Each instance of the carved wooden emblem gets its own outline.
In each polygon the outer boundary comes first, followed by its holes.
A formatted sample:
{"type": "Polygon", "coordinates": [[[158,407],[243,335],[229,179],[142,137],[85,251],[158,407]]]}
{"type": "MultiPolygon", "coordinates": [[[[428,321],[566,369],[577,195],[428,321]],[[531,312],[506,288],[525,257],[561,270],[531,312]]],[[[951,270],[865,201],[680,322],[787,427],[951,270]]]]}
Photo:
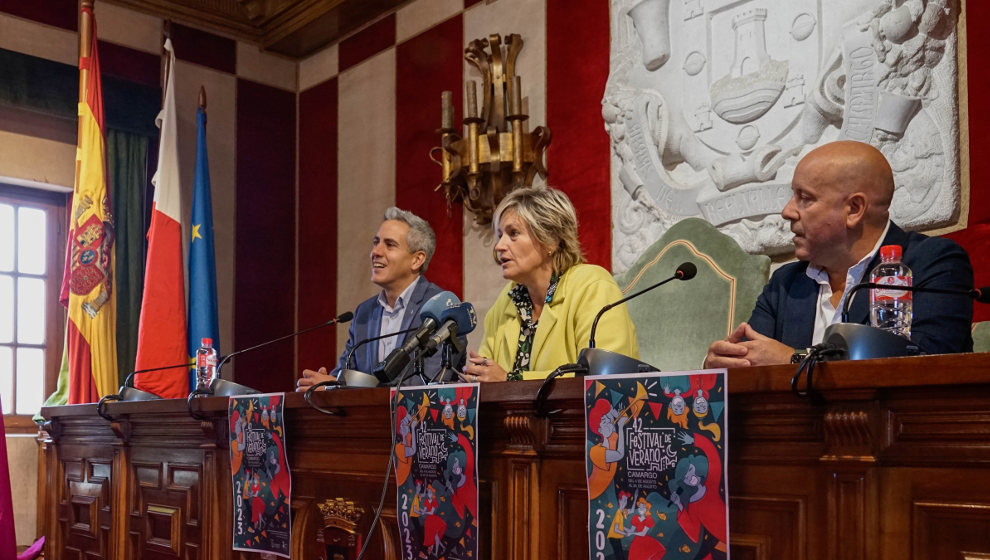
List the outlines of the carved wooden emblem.
{"type": "Polygon", "coordinates": [[[325,548],[320,560],[356,560],[362,544],[361,534],[356,530],[364,512],[363,508],[355,506],[353,502],[340,498],[326,500],[317,505],[323,518],[323,523],[318,532],[317,539],[325,548]]]}

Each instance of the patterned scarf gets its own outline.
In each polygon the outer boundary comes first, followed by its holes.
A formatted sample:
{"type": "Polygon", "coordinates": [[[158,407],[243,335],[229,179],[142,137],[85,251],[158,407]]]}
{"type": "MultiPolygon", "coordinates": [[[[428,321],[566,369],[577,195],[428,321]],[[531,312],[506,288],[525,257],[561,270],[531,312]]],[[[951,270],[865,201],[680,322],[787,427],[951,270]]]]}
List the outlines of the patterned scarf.
{"type": "MultiPolygon", "coordinates": [[[[516,357],[512,371],[508,372],[507,380],[512,381],[523,380],[523,371],[529,371],[534,336],[538,325],[538,321],[533,321],[533,305],[528,291],[524,285],[518,284],[509,291],[509,295],[516,307],[520,318],[521,326],[516,357]]],[[[560,277],[556,272],[551,277],[545,300],[545,306],[550,304],[556,291],[560,277]]]]}

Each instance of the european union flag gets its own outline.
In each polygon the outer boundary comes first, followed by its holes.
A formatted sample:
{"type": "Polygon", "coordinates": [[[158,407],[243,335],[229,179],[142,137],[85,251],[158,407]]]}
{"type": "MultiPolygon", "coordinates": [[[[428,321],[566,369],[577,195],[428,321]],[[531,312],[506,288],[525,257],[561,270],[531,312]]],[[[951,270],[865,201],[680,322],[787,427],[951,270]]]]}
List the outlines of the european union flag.
{"type": "MultiPolygon", "coordinates": [[[[211,338],[219,356],[221,354],[219,337],[216,274],[210,181],[206,141],[206,113],[200,106],[197,111],[198,132],[197,137],[197,151],[193,200],[190,226],[191,234],[188,257],[189,294],[188,303],[188,334],[189,356],[194,358],[203,338],[211,338]]],[[[190,370],[190,387],[196,387],[195,368],[190,370]]]]}

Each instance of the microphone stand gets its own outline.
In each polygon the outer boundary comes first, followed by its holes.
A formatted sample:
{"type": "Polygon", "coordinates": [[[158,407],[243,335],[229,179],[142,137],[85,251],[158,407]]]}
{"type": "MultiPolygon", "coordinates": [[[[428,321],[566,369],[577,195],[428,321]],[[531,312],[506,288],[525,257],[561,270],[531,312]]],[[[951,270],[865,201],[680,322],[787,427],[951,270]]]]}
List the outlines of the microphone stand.
{"type": "Polygon", "coordinates": [[[159,400],[162,398],[157,394],[134,387],[134,379],[136,374],[172,369],[183,368],[188,368],[192,366],[193,362],[187,363],[136,370],[129,373],[124,382],[120,387],[117,394],[111,394],[105,395],[98,401],[97,410],[98,415],[111,422],[116,420],[106,412],[106,407],[110,402],[159,400]]]}
{"type": "Polygon", "coordinates": [[[224,394],[228,395],[258,393],[258,391],[231,381],[224,381],[221,377],[221,369],[229,360],[235,356],[319,329],[331,325],[349,322],[353,317],[353,313],[348,311],[321,324],[298,331],[242,349],[233,352],[223,357],[217,366],[215,376],[208,388],[201,388],[197,386],[187,397],[187,411],[193,418],[203,421],[207,421],[211,419],[194,411],[193,402],[197,397],[207,395],[215,395],[219,384],[223,382],[224,394]]]}
{"type": "Polygon", "coordinates": [[[595,348],[595,335],[598,323],[603,314],[609,310],[617,306],[676,279],[689,280],[693,278],[697,272],[696,266],[690,262],[686,262],[681,264],[672,276],[642,290],[603,307],[595,317],[592,326],[589,339],[589,348],[595,348]]]}
{"type": "Polygon", "coordinates": [[[429,384],[443,384],[448,376],[448,371],[453,369],[452,364],[452,359],[455,346],[448,341],[444,341],[441,346],[441,367],[438,373],[430,380],[429,384]]]}
{"type": "Polygon", "coordinates": [[[395,336],[415,331],[419,327],[411,327],[411,328],[368,338],[360,341],[349,349],[344,362],[345,368],[349,368],[354,354],[358,348],[368,343],[395,336]]]}
{"type": "Polygon", "coordinates": [[[339,316],[335,317],[324,323],[295,332],[246,348],[235,351],[223,357],[217,366],[216,375],[218,379],[221,373],[222,367],[232,358],[243,353],[247,352],[298,336],[324,327],[349,321],[353,318],[353,313],[349,312],[345,312],[339,316]]]}
{"type": "Polygon", "coordinates": [[[414,364],[413,376],[419,376],[420,380],[424,383],[426,383],[425,374],[425,357],[422,352],[418,352],[414,364]]]}
{"type": "MultiPolygon", "coordinates": [[[[441,354],[441,367],[438,373],[432,377],[428,384],[443,384],[448,375],[448,371],[454,371],[452,361],[454,352],[465,353],[466,347],[458,337],[458,327],[456,322],[449,326],[449,336],[441,344],[440,350],[441,354]]],[[[426,355],[431,355],[437,351],[434,349],[426,355]]]]}
{"type": "Polygon", "coordinates": [[[848,296],[844,302],[843,309],[841,316],[841,322],[848,322],[848,315],[854,293],[861,289],[898,289],[912,292],[923,293],[929,293],[949,295],[965,296],[983,303],[990,303],[990,291],[986,287],[967,290],[949,289],[917,286],[894,286],[869,282],[865,282],[854,285],[849,291],[848,296]]]}

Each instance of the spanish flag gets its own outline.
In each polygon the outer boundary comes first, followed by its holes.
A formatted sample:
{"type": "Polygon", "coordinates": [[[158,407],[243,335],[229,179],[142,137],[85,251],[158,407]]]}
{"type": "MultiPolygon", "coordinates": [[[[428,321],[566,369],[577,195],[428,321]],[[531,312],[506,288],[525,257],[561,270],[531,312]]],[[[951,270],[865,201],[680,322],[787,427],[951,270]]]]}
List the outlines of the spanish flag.
{"type": "Polygon", "coordinates": [[[96,402],[104,395],[114,392],[117,384],[116,349],[115,337],[116,303],[113,287],[114,255],[113,248],[114,236],[112,210],[106,180],[104,116],[98,59],[96,25],[91,7],[83,5],[81,18],[79,119],[74,188],[68,237],[65,273],[60,300],[68,309],[67,335],[67,356],[69,367],[69,404],[96,402]]]}

